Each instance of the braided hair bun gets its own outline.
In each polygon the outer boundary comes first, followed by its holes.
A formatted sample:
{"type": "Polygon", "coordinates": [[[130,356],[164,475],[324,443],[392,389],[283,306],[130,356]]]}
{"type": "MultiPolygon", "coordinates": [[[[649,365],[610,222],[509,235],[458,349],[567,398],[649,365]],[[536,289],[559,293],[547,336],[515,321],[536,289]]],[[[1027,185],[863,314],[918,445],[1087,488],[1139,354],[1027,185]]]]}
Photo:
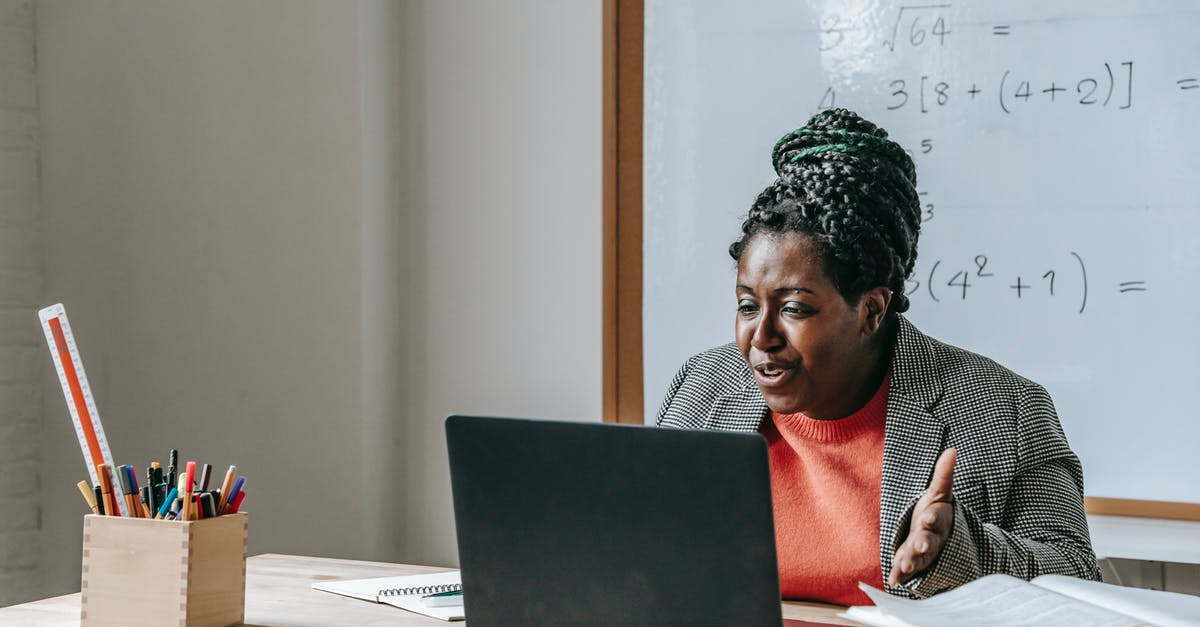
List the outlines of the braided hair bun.
{"type": "Polygon", "coordinates": [[[816,114],[802,127],[780,138],[772,152],[772,160],[778,179],[759,194],[742,225],[743,236],[730,246],[729,253],[737,261],[751,238],[758,233],[800,232],[811,236],[821,249],[826,269],[847,302],[854,302],[869,288],[885,285],[893,293],[888,313],[906,312],[910,303],[903,290],[915,264],[921,216],[914,164],[903,148],[889,139],[886,131],[846,109],[829,109],[816,114]]]}

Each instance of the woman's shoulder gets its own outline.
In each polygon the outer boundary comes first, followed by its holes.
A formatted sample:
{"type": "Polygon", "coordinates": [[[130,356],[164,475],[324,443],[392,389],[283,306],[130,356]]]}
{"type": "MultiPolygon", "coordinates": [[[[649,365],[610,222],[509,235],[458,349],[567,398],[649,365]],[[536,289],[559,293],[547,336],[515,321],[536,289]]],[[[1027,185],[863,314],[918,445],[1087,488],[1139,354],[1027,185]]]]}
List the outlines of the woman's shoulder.
{"type": "Polygon", "coordinates": [[[753,378],[736,344],[730,343],[700,352],[686,360],[678,372],[671,386],[672,393],[682,387],[690,388],[694,392],[704,391],[708,395],[717,396],[742,389],[748,384],[753,382],[753,378]]]}
{"type": "Polygon", "coordinates": [[[916,329],[909,321],[903,320],[900,335],[901,363],[926,375],[934,375],[947,388],[965,387],[973,389],[988,388],[1017,391],[1040,390],[1042,386],[989,357],[929,336],[916,329]]]}
{"type": "Polygon", "coordinates": [[[717,399],[736,394],[745,394],[750,386],[757,390],[752,376],[736,344],[730,343],[706,350],[687,359],[672,380],[658,414],[658,424],[695,428],[704,420],[717,399]]]}

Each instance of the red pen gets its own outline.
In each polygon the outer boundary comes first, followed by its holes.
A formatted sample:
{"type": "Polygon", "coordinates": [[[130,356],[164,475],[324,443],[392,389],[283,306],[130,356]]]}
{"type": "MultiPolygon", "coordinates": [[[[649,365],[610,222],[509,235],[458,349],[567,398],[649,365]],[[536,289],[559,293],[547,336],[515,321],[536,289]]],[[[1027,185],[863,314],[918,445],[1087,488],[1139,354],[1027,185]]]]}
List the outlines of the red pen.
{"type": "Polygon", "coordinates": [[[246,493],[243,491],[238,494],[233,503],[231,509],[230,507],[229,513],[237,513],[239,510],[241,504],[245,497],[246,493]]]}

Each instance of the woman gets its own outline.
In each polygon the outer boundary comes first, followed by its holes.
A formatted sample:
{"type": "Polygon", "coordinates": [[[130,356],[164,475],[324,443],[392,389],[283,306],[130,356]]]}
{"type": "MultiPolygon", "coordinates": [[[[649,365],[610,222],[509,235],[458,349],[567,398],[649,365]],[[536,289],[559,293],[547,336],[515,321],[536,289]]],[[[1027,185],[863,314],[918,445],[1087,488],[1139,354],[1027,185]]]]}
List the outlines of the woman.
{"type": "Polygon", "coordinates": [[[1028,579],[1048,572],[1100,579],[1083,510],[1082,469],[1066,440],[1046,390],[986,358],[936,341],[920,332],[901,315],[910,305],[903,288],[914,266],[921,217],[912,160],[884,131],[848,110],[836,109],[818,113],[802,128],[783,137],[771,155],[779,178],[757,197],[729,254],[738,262],[736,342],[701,353],[687,361],[672,382],[657,419],[661,426],[761,432],[768,440],[782,596],[847,604],[869,603],[855,585],[861,580],[902,596],[923,598],[993,572],[1028,579]]]}

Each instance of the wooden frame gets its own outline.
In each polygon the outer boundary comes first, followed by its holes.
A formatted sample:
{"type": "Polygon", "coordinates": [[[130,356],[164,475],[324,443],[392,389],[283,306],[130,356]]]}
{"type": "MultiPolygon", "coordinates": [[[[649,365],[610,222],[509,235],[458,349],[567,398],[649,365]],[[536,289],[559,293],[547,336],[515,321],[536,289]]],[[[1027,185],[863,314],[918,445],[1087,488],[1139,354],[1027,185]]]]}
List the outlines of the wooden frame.
{"type": "MultiPolygon", "coordinates": [[[[644,10],[643,0],[605,0],[603,7],[603,247],[603,417],[606,422],[643,423],[644,417],[642,318],[642,169],[644,10]]],[[[1200,521],[1200,504],[1094,497],[1086,497],[1085,504],[1089,514],[1128,516],[1200,521]]]]}
{"type": "Polygon", "coordinates": [[[603,372],[602,411],[605,422],[642,424],[643,420],[642,299],[642,181],[643,43],[644,23],[643,0],[604,0],[603,7],[603,225],[603,372]]]}

